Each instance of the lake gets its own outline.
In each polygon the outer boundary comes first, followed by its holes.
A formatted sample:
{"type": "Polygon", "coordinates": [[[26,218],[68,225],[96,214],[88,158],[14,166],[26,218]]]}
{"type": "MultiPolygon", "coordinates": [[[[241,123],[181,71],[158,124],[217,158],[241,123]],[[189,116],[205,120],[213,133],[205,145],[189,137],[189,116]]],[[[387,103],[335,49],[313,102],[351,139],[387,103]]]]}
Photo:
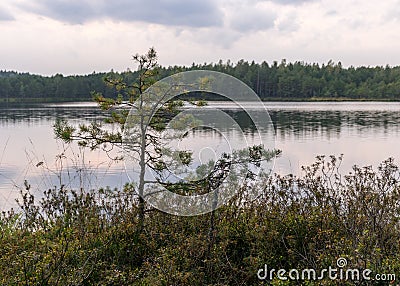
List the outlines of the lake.
{"type": "MultiPolygon", "coordinates": [[[[28,180],[33,194],[42,194],[43,190],[64,184],[69,187],[96,188],[108,186],[121,188],[128,180],[123,163],[115,163],[101,151],[80,150],[75,144],[69,145],[55,140],[52,127],[57,117],[67,119],[75,124],[103,119],[104,115],[94,103],[70,103],[66,104],[47,104],[30,107],[0,107],[0,211],[16,205],[15,200],[19,195],[19,190],[24,187],[24,181],[28,180]]],[[[305,103],[291,102],[265,102],[264,104],[272,120],[275,131],[275,147],[282,150],[282,155],[274,162],[274,172],[284,175],[290,173],[301,175],[301,165],[308,165],[314,162],[317,155],[336,155],[345,154],[341,169],[347,173],[354,164],[375,166],[392,156],[397,164],[400,159],[400,103],[358,102],[309,102],[305,103]]],[[[246,134],[254,133],[254,126],[245,113],[230,102],[210,102],[208,108],[217,108],[223,110],[237,121],[246,134]]],[[[216,137],[202,133],[192,140],[215,143],[216,137]]],[[[249,102],[244,108],[263,113],[261,106],[249,102]]]]}

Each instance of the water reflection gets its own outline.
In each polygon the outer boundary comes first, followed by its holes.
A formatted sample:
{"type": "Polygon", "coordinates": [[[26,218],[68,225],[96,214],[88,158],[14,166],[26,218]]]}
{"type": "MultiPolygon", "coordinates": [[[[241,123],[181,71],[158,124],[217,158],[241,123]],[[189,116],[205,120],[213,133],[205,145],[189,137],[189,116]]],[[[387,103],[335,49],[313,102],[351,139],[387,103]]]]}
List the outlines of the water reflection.
{"type": "MultiPolygon", "coordinates": [[[[37,186],[37,191],[41,193],[43,189],[52,187],[58,184],[60,175],[48,172],[58,170],[57,156],[63,152],[66,157],[71,156],[64,168],[65,172],[61,174],[62,181],[68,184],[78,186],[86,182],[82,187],[93,188],[106,186],[121,187],[127,180],[122,163],[110,165],[110,160],[102,151],[91,152],[69,147],[55,140],[52,130],[52,126],[57,118],[64,118],[76,123],[103,119],[105,115],[93,103],[73,104],[39,105],[28,107],[0,107],[0,209],[12,205],[19,192],[15,185],[22,186],[25,179],[37,186]],[[49,170],[35,166],[40,162],[45,162],[49,170]]],[[[347,103],[266,103],[265,106],[269,112],[275,129],[276,147],[283,151],[282,156],[276,162],[275,171],[284,174],[291,173],[300,174],[300,166],[312,163],[316,155],[345,154],[344,169],[350,169],[353,164],[368,165],[376,165],[390,156],[400,159],[400,107],[398,103],[347,103]]],[[[256,144],[256,136],[254,124],[244,110],[232,103],[211,102],[207,108],[219,108],[225,111],[236,120],[249,138],[253,138],[256,144]]],[[[261,107],[253,103],[248,103],[243,106],[256,111],[262,112],[261,107]]],[[[221,140],[215,133],[210,133],[208,140],[221,140]]],[[[266,124],[263,132],[273,135],[266,124]]],[[[234,132],[227,126],[225,132],[230,134],[234,132]]]]}
{"type": "MultiPolygon", "coordinates": [[[[342,104],[320,103],[316,104],[310,103],[284,103],[264,104],[268,111],[273,122],[276,132],[283,136],[288,135],[293,135],[297,137],[306,136],[316,136],[320,137],[331,136],[338,134],[348,128],[361,131],[378,129],[383,130],[386,134],[389,132],[398,132],[400,129],[399,125],[400,119],[400,104],[394,103],[371,103],[350,103],[342,104]]],[[[73,103],[69,104],[52,104],[29,107],[7,108],[0,105],[0,125],[11,125],[19,123],[39,125],[46,122],[53,121],[57,118],[62,118],[70,120],[101,120],[105,118],[105,112],[98,109],[96,105],[92,103],[73,103]]],[[[253,122],[244,110],[236,105],[227,102],[221,103],[211,102],[207,108],[218,108],[223,110],[238,122],[241,128],[246,132],[253,133],[255,129],[253,122]]],[[[244,109],[260,109],[260,106],[249,104],[244,104],[244,109]]],[[[264,111],[259,111],[260,114],[264,111]]]]}
{"type": "Polygon", "coordinates": [[[72,120],[81,119],[98,120],[104,118],[104,111],[99,110],[97,107],[90,104],[91,105],[67,106],[62,105],[58,106],[53,105],[45,106],[16,107],[12,108],[0,107],[0,126],[11,125],[22,122],[26,124],[34,124],[34,125],[49,121],[55,121],[56,118],[60,118],[72,120]]]}
{"type": "MultiPolygon", "coordinates": [[[[384,134],[395,132],[399,132],[400,128],[400,109],[397,111],[347,111],[332,110],[322,111],[318,110],[314,111],[304,110],[270,110],[269,113],[273,123],[275,131],[282,137],[293,136],[296,138],[307,137],[311,136],[315,138],[321,138],[340,137],[341,132],[348,132],[349,129],[358,132],[374,132],[374,130],[384,131],[384,134]]],[[[252,121],[245,111],[230,110],[225,111],[238,121],[242,129],[249,133],[256,131],[252,121]]]]}
{"type": "Polygon", "coordinates": [[[315,138],[323,138],[340,137],[341,132],[354,132],[357,134],[365,133],[368,137],[376,130],[382,131],[386,134],[399,131],[399,127],[400,117],[398,112],[378,111],[372,111],[368,112],[362,111],[292,111],[294,110],[286,111],[274,111],[270,112],[273,122],[275,122],[276,131],[282,136],[293,136],[296,138],[307,137],[311,136],[315,138]]]}

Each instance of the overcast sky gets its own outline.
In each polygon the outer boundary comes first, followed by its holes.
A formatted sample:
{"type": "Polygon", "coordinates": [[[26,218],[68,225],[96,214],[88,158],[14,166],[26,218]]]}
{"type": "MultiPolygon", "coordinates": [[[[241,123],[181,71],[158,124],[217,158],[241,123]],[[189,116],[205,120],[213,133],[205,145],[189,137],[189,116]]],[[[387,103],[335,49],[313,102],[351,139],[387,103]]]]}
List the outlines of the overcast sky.
{"type": "Polygon", "coordinates": [[[122,71],[135,68],[131,59],[133,54],[146,52],[149,47],[154,46],[158,52],[161,65],[189,65],[193,63],[216,62],[220,59],[236,62],[240,59],[271,62],[275,60],[299,61],[325,63],[330,59],[336,62],[341,61],[344,66],[400,65],[400,0],[247,0],[40,0],[0,0],[0,69],[51,75],[56,73],[77,74],[114,70],[122,71]]]}

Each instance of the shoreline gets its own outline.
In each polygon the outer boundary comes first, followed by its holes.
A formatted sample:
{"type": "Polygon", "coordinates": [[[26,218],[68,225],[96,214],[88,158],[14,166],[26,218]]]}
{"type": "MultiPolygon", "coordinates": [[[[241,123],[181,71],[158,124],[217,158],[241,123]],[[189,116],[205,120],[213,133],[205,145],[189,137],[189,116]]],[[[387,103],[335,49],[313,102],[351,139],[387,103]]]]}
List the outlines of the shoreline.
{"type": "MultiPolygon", "coordinates": [[[[400,99],[383,99],[353,98],[347,98],[343,97],[335,98],[323,98],[317,97],[319,98],[265,98],[260,100],[263,102],[400,102],[400,99]]],[[[19,101],[21,100],[12,99],[5,101],[0,99],[0,107],[11,106],[38,105],[43,104],[62,103],[85,102],[90,102],[94,101],[87,98],[73,99],[74,98],[68,99],[56,100],[35,98],[27,100],[19,101]]],[[[225,100],[211,100],[209,99],[205,100],[210,102],[227,101],[225,100]]]]}

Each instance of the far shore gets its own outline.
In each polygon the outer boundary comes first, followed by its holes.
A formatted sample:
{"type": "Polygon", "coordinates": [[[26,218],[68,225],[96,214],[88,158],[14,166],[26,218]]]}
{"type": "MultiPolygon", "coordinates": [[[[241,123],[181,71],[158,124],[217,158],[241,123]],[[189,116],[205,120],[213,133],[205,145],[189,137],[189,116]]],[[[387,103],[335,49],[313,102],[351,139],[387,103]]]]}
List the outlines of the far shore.
{"type": "MultiPolygon", "coordinates": [[[[390,98],[357,98],[337,97],[333,98],[327,97],[298,98],[297,98],[270,97],[272,98],[266,98],[260,99],[264,102],[400,102],[400,99],[390,98]]],[[[6,99],[2,98],[0,101],[0,106],[20,106],[29,105],[52,104],[62,103],[85,102],[95,102],[88,98],[67,98],[54,100],[53,98],[31,98],[27,99],[11,98],[6,99]]],[[[223,100],[212,100],[208,99],[205,101],[225,101],[223,100]]]]}

